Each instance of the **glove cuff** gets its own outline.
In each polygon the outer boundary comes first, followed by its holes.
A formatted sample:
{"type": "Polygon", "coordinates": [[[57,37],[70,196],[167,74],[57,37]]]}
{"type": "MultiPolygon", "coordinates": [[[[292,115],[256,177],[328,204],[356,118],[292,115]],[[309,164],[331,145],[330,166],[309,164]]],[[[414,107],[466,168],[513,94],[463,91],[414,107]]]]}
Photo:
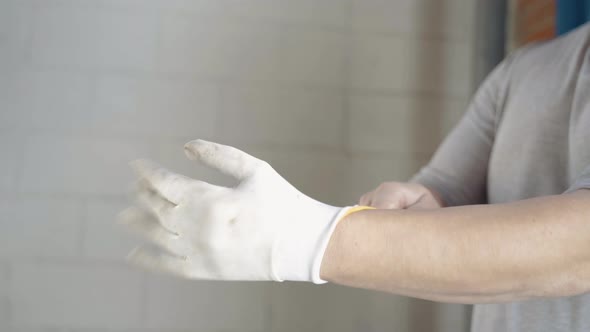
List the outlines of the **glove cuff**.
{"type": "Polygon", "coordinates": [[[311,215],[308,211],[293,211],[298,222],[278,236],[273,247],[271,267],[272,278],[276,281],[290,280],[295,281],[304,281],[322,284],[328,282],[320,278],[320,271],[323,258],[331,237],[340,220],[352,213],[369,208],[364,206],[335,207],[316,202],[315,212],[311,215]]]}

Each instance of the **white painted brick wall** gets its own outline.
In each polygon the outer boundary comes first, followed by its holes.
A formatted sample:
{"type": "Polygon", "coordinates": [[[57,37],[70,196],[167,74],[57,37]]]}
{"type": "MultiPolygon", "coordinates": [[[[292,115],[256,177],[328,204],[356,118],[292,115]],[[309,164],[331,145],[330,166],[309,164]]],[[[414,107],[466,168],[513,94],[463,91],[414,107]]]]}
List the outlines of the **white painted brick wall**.
{"type": "Polygon", "coordinates": [[[410,93],[418,91],[427,93],[466,97],[470,90],[470,69],[465,66],[470,63],[471,51],[471,43],[467,41],[452,41],[409,39],[397,36],[395,37],[364,34],[355,34],[351,54],[351,75],[350,84],[353,88],[382,90],[390,93],[395,92],[410,93]]]}
{"type": "Polygon", "coordinates": [[[292,19],[302,23],[314,24],[329,26],[347,26],[349,23],[351,12],[351,0],[312,0],[292,1],[286,0],[287,4],[285,7],[287,15],[286,20],[292,19]]]}
{"type": "Polygon", "coordinates": [[[132,142],[107,138],[94,138],[69,135],[64,136],[44,135],[32,135],[26,142],[24,150],[24,166],[22,170],[21,192],[27,192],[50,194],[54,193],[77,194],[120,194],[126,191],[131,174],[128,164],[130,156],[147,155],[149,148],[144,142],[132,142]]]}
{"type": "Polygon", "coordinates": [[[21,165],[21,155],[20,151],[22,148],[22,143],[18,141],[18,137],[12,133],[4,133],[0,130],[0,154],[2,157],[2,162],[0,162],[0,193],[7,193],[12,192],[16,189],[18,176],[19,172],[18,169],[21,165]]]}
{"type": "Polygon", "coordinates": [[[388,294],[377,293],[372,296],[370,303],[368,304],[369,318],[372,322],[373,331],[392,331],[391,326],[395,326],[400,331],[420,331],[415,329],[411,329],[411,319],[426,319],[427,315],[421,316],[411,314],[411,306],[412,300],[401,296],[392,296],[388,294]]]}
{"type": "Polygon", "coordinates": [[[141,134],[153,136],[190,137],[198,136],[205,138],[212,137],[215,130],[219,97],[219,88],[216,84],[197,82],[187,80],[120,75],[101,75],[97,81],[96,103],[92,109],[92,120],[85,123],[100,133],[111,132],[117,134],[141,134]],[[161,111],[168,110],[168,114],[161,111]]]}
{"type": "Polygon", "coordinates": [[[327,85],[344,85],[347,71],[345,65],[346,56],[348,52],[348,34],[340,31],[320,31],[313,29],[306,30],[299,27],[290,27],[285,30],[283,37],[283,43],[280,54],[281,60],[281,75],[280,77],[288,81],[301,82],[309,82],[327,85]]]}
{"type": "Polygon", "coordinates": [[[226,88],[223,93],[224,97],[221,112],[222,116],[220,133],[223,138],[230,141],[251,143],[312,146],[341,147],[342,142],[344,98],[343,94],[333,93],[325,93],[292,89],[274,89],[270,87],[259,87],[255,88],[226,88]]]}
{"type": "Polygon", "coordinates": [[[271,20],[279,23],[311,25],[317,27],[341,27],[349,25],[350,15],[350,0],[301,0],[297,1],[285,0],[220,0],[221,7],[231,15],[261,19],[271,20]]]}
{"type": "Polygon", "coordinates": [[[423,37],[433,39],[461,40],[465,41],[472,37],[474,1],[452,0],[441,0],[437,1],[427,0],[398,0],[394,1],[384,0],[353,0],[353,8],[352,25],[354,30],[371,33],[403,36],[409,38],[423,37]]]}
{"type": "Polygon", "coordinates": [[[23,71],[19,86],[19,90],[15,96],[20,107],[17,111],[28,113],[27,125],[33,128],[47,129],[48,128],[78,130],[83,130],[92,119],[91,105],[93,96],[94,80],[89,75],[75,72],[66,72],[58,70],[42,70],[32,71],[23,71]]]}
{"type": "Polygon", "coordinates": [[[338,331],[347,332],[372,330],[372,323],[367,318],[367,305],[370,301],[372,294],[361,290],[330,285],[320,287],[316,285],[291,283],[284,285],[273,285],[273,312],[272,331],[296,332],[301,331],[338,331]]]}
{"type": "Polygon", "coordinates": [[[260,331],[267,330],[270,312],[269,297],[269,284],[258,282],[217,282],[205,281],[197,282],[158,276],[150,276],[147,286],[146,309],[147,325],[155,328],[164,329],[170,328],[187,329],[198,331],[207,331],[228,330],[245,328],[260,331]]]}
{"type": "Polygon", "coordinates": [[[113,225],[115,214],[128,203],[126,196],[133,179],[127,163],[136,157],[149,157],[178,172],[219,184],[232,185],[234,181],[185,159],[181,145],[193,138],[207,138],[240,147],[268,161],[291,182],[311,196],[334,205],[353,204],[361,194],[385,180],[405,180],[427,161],[435,146],[463,112],[470,89],[474,5],[465,0],[0,0],[0,332],[119,332],[142,331],[198,332],[323,331],[418,331],[418,320],[434,322],[440,331],[462,331],[462,306],[437,306],[393,296],[340,287],[293,284],[190,282],[136,270],[121,261],[129,248],[141,242],[113,225]]]}
{"type": "Polygon", "coordinates": [[[138,246],[141,240],[128,232],[123,231],[115,222],[118,213],[126,207],[127,202],[123,197],[118,199],[90,199],[86,202],[84,215],[86,223],[81,227],[83,231],[83,254],[87,257],[94,259],[107,260],[122,262],[129,251],[138,246]]]}
{"type": "Polygon", "coordinates": [[[78,8],[75,4],[65,5],[46,5],[45,1],[41,1],[36,9],[32,22],[34,29],[31,54],[33,63],[39,65],[71,67],[110,69],[145,70],[152,68],[155,62],[157,31],[157,15],[147,13],[136,13],[128,11],[103,10],[99,8],[78,8]]]}
{"type": "Polygon", "coordinates": [[[12,321],[15,326],[38,327],[53,326],[57,327],[104,328],[125,328],[141,326],[141,308],[142,276],[126,267],[87,263],[54,263],[32,262],[22,264],[18,263],[13,265],[12,276],[12,292],[11,305],[12,321]]]}
{"type": "Polygon", "coordinates": [[[80,252],[80,244],[82,208],[79,199],[45,198],[30,197],[5,197],[0,200],[0,241],[2,249],[0,251],[0,259],[16,259],[40,257],[77,257],[80,252]]]}
{"type": "Polygon", "coordinates": [[[9,325],[10,313],[9,295],[10,289],[10,273],[8,264],[3,261],[0,261],[0,330],[4,331],[8,329],[9,325]]]}
{"type": "Polygon", "coordinates": [[[270,24],[242,19],[226,22],[220,22],[218,18],[208,16],[171,14],[163,17],[160,47],[158,54],[158,69],[167,72],[185,74],[190,73],[202,75],[206,77],[264,79],[272,78],[279,71],[279,30],[270,24]]]}
{"type": "Polygon", "coordinates": [[[349,124],[350,140],[350,150],[357,152],[366,151],[384,153],[389,153],[396,156],[400,154],[408,155],[416,152],[426,154],[430,154],[454,126],[462,109],[466,108],[466,102],[462,100],[453,100],[442,98],[430,98],[426,96],[406,97],[359,97],[353,96],[350,100],[350,120],[349,124]]]}
{"type": "Polygon", "coordinates": [[[26,76],[22,69],[8,64],[4,68],[0,63],[0,100],[2,103],[2,111],[0,111],[0,128],[3,133],[24,127],[27,123],[29,119],[30,108],[26,106],[25,98],[22,97],[25,90],[26,80],[22,79],[26,76]]]}
{"type": "Polygon", "coordinates": [[[23,57],[27,56],[25,45],[26,45],[30,38],[31,24],[30,26],[31,4],[29,1],[2,1],[0,4],[0,48],[3,52],[0,52],[0,70],[7,69],[19,63],[23,57]]]}

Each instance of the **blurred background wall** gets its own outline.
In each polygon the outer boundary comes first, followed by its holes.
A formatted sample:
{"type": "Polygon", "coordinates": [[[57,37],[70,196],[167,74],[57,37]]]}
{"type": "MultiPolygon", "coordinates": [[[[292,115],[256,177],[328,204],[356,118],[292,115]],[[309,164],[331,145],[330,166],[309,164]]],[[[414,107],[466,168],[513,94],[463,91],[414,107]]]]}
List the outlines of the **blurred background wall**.
{"type": "Polygon", "coordinates": [[[473,85],[475,1],[465,0],[0,0],[0,331],[243,331],[464,331],[468,321],[464,306],[437,304],[390,295],[329,285],[254,283],[188,282],[133,269],[124,263],[124,255],[138,242],[114,226],[115,214],[128,203],[127,193],[133,178],[126,163],[137,157],[148,157],[184,174],[227,184],[228,180],[184,160],[182,144],[191,139],[204,138],[236,146],[268,161],[301,191],[330,204],[353,204],[360,195],[384,180],[406,180],[424,163],[464,111],[473,85]]]}

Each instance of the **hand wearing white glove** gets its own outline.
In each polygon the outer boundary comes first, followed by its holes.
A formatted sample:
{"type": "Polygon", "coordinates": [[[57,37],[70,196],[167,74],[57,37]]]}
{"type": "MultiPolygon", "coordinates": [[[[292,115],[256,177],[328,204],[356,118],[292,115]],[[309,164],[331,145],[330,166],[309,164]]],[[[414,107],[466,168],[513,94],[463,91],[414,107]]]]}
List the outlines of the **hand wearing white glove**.
{"type": "Polygon", "coordinates": [[[131,207],[121,214],[120,221],[153,242],[164,250],[155,252],[144,248],[135,249],[129,256],[131,261],[147,268],[160,270],[188,278],[230,280],[283,280],[325,282],[319,277],[322,259],[331,235],[339,220],[357,208],[344,208],[329,206],[308,197],[300,192],[285,180],[267,163],[232,147],[196,139],[184,145],[187,156],[237,179],[240,183],[234,188],[217,186],[176,174],[146,161],[136,161],[133,166],[140,177],[138,195],[141,208],[131,207]]]}

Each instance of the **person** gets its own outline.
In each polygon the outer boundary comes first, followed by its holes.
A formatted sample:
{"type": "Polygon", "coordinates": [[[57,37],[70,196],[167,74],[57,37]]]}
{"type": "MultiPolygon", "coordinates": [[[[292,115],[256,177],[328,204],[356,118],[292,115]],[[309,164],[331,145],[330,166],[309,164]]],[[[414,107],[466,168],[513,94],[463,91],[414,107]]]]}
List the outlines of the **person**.
{"type": "Polygon", "coordinates": [[[160,249],[141,247],[130,254],[130,260],[137,264],[193,279],[303,281],[328,282],[438,301],[475,304],[472,331],[590,331],[590,284],[590,107],[590,25],[586,25],[553,41],[533,44],[512,53],[487,78],[474,97],[464,117],[442,144],[429,164],[407,183],[387,182],[361,197],[360,206],[334,207],[308,197],[289,184],[267,163],[234,148],[201,140],[185,144],[186,155],[233,177],[238,181],[234,187],[221,187],[174,173],[143,159],[132,164],[140,177],[138,193],[139,207],[130,207],[121,214],[121,221],[156,244],[160,249]]]}

